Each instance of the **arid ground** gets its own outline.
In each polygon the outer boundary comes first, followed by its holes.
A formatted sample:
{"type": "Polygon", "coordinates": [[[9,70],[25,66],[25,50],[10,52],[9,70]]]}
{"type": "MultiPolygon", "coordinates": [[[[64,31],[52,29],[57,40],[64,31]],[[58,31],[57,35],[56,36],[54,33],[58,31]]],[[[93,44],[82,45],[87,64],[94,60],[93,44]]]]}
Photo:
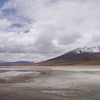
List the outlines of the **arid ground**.
{"type": "Polygon", "coordinates": [[[53,66],[49,67],[47,66],[43,67],[45,66],[0,66],[0,100],[100,100],[100,66],[53,66]]]}

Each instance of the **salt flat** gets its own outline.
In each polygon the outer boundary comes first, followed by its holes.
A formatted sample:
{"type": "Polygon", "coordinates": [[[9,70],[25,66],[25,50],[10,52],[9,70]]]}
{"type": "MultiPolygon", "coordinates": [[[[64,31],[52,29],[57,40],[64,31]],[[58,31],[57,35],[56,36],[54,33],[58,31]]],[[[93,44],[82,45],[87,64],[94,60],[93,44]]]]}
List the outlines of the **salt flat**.
{"type": "Polygon", "coordinates": [[[0,69],[0,99],[7,100],[48,100],[100,100],[100,95],[99,97],[100,91],[100,66],[50,66],[27,66],[1,66],[0,69]]]}

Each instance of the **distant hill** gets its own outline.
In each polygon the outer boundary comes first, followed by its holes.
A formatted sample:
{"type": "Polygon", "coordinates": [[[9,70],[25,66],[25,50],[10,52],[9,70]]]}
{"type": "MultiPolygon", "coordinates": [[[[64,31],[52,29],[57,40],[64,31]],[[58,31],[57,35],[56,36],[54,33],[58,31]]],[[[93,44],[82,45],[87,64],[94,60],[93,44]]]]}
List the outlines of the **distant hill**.
{"type": "Polygon", "coordinates": [[[34,62],[24,61],[17,61],[15,62],[5,62],[8,63],[23,63],[21,64],[26,63],[32,63],[34,62]]]}
{"type": "Polygon", "coordinates": [[[8,66],[19,65],[30,64],[35,62],[25,61],[17,61],[15,62],[0,62],[0,66],[8,66]]]}
{"type": "Polygon", "coordinates": [[[82,48],[78,48],[64,54],[55,58],[42,62],[34,64],[32,65],[47,66],[56,66],[71,65],[100,65],[100,47],[93,47],[89,48],[86,47],[82,48]]]}

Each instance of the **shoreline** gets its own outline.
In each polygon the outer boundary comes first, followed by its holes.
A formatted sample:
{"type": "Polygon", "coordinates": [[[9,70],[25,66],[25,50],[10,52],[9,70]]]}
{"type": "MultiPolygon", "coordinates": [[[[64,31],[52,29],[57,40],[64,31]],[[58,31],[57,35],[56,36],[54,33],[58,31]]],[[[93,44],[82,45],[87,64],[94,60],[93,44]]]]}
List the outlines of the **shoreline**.
{"type": "Polygon", "coordinates": [[[93,71],[99,71],[100,70],[100,66],[95,66],[91,65],[93,66],[0,66],[0,70],[31,70],[29,71],[34,70],[67,70],[65,71],[70,70],[75,70],[82,71],[80,70],[85,71],[90,71],[88,70],[93,71]]]}

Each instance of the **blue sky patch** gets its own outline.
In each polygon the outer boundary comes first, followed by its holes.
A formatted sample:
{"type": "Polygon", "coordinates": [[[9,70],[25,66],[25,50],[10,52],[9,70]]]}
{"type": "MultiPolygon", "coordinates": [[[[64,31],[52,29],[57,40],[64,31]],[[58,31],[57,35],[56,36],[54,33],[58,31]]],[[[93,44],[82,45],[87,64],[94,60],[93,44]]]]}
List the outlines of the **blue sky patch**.
{"type": "Polygon", "coordinates": [[[8,0],[0,0],[0,8],[4,6],[3,5],[6,3],[4,2],[8,2],[8,0]]]}
{"type": "Polygon", "coordinates": [[[18,28],[22,26],[21,24],[14,24],[10,27],[18,27],[18,28]]]}
{"type": "Polygon", "coordinates": [[[10,8],[8,9],[6,9],[2,11],[4,14],[4,15],[15,14],[16,10],[17,9],[10,8]]]}
{"type": "Polygon", "coordinates": [[[30,30],[26,30],[25,33],[28,33],[29,31],[30,30]]]}

